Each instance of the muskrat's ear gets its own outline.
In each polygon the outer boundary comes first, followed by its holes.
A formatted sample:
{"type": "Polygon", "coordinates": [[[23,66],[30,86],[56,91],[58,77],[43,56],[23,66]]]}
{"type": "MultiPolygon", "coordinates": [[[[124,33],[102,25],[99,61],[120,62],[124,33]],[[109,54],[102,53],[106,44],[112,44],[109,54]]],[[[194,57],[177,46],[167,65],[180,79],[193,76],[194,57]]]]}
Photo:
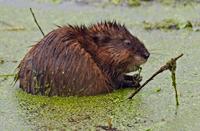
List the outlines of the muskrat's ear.
{"type": "Polygon", "coordinates": [[[111,39],[109,36],[102,34],[96,34],[92,36],[92,38],[94,42],[95,43],[101,46],[101,45],[105,45],[104,44],[109,42],[111,39]]]}

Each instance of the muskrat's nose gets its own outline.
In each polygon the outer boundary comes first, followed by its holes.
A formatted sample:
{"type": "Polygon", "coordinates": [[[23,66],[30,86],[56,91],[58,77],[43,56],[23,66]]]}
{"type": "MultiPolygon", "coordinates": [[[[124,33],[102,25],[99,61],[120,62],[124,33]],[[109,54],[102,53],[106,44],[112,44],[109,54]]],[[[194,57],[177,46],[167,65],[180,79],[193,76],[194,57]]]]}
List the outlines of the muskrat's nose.
{"type": "Polygon", "coordinates": [[[146,59],[148,59],[150,55],[151,54],[147,51],[143,53],[143,57],[146,59]]]}

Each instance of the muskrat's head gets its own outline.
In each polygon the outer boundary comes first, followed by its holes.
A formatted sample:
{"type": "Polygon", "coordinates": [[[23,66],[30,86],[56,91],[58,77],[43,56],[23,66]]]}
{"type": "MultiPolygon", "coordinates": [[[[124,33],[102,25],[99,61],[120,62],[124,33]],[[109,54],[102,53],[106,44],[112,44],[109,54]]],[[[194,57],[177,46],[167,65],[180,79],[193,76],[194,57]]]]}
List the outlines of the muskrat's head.
{"type": "Polygon", "coordinates": [[[98,58],[105,64],[111,67],[112,68],[114,68],[120,72],[125,72],[131,67],[139,66],[145,63],[150,55],[150,54],[143,44],[139,39],[135,37],[128,31],[124,25],[117,24],[116,22],[107,22],[103,23],[99,23],[90,27],[89,30],[92,31],[92,38],[94,42],[99,47],[96,53],[98,58]]]}

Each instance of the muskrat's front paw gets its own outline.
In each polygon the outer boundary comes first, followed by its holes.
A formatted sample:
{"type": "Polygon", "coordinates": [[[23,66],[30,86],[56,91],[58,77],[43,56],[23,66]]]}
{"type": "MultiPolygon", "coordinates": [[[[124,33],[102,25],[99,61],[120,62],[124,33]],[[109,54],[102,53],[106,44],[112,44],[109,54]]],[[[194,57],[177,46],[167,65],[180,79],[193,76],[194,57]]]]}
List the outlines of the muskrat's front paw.
{"type": "Polygon", "coordinates": [[[142,76],[139,75],[141,74],[134,74],[133,77],[132,81],[133,85],[133,87],[137,88],[138,87],[140,86],[140,82],[142,81],[142,76]]]}
{"type": "Polygon", "coordinates": [[[136,88],[140,86],[140,82],[136,81],[132,81],[124,80],[126,81],[121,81],[119,87],[122,88],[131,88],[129,87],[133,88],[136,88]]]}
{"type": "Polygon", "coordinates": [[[134,74],[132,80],[133,82],[140,83],[142,80],[142,76],[139,74],[134,74]]]}
{"type": "Polygon", "coordinates": [[[140,82],[142,81],[142,76],[139,75],[141,74],[136,74],[132,75],[124,75],[123,86],[124,87],[132,87],[136,88],[140,86],[140,82]]]}

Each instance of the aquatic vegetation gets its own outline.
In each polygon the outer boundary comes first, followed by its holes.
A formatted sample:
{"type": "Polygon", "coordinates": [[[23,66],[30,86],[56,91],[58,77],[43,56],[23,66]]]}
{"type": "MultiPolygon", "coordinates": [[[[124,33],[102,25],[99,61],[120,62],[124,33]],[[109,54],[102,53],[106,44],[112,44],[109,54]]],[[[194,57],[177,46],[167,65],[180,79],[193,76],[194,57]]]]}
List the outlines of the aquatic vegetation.
{"type": "Polygon", "coordinates": [[[123,6],[125,5],[129,7],[137,7],[147,3],[150,3],[155,2],[160,3],[160,4],[169,6],[179,4],[184,5],[184,6],[196,3],[198,3],[198,0],[180,0],[182,1],[178,0],[101,0],[97,1],[91,0],[35,0],[35,1],[43,3],[43,2],[48,3],[56,4],[60,4],[64,2],[69,1],[81,4],[99,5],[107,6],[108,5],[119,5],[119,6],[123,5],[123,6]]]}
{"type": "Polygon", "coordinates": [[[52,2],[45,0],[48,4],[41,2],[37,2],[43,0],[30,0],[22,1],[20,0],[14,5],[12,0],[7,0],[7,4],[0,2],[0,59],[4,59],[4,63],[0,65],[0,99],[0,126],[2,130],[97,130],[97,126],[114,128],[121,130],[126,130],[155,131],[159,130],[163,131],[186,130],[200,130],[200,124],[199,110],[200,106],[200,87],[199,89],[200,78],[198,62],[200,64],[199,53],[200,48],[199,43],[200,39],[198,30],[200,29],[199,17],[200,5],[194,3],[194,6],[189,7],[179,6],[168,6],[158,3],[153,0],[149,2],[141,1],[141,5],[136,8],[129,8],[119,7],[120,5],[116,8],[112,6],[105,9],[100,7],[94,8],[92,4],[84,7],[73,2],[68,5],[64,5],[54,4],[52,7],[52,2]],[[54,24],[63,25],[67,23],[74,24],[89,24],[98,21],[108,19],[110,20],[115,19],[126,24],[133,33],[143,40],[149,49],[157,49],[156,54],[152,53],[148,62],[144,65],[142,74],[144,81],[152,73],[159,64],[180,53],[186,54],[178,64],[177,73],[177,81],[179,92],[180,104],[178,112],[175,116],[175,106],[174,95],[172,91],[170,72],[160,75],[159,79],[156,79],[146,88],[132,100],[126,100],[131,89],[121,90],[110,94],[92,97],[50,97],[36,96],[25,93],[18,88],[18,82],[14,87],[12,85],[14,74],[12,74],[20,61],[31,46],[42,37],[39,30],[34,23],[29,10],[29,6],[32,2],[36,2],[32,6],[45,33],[55,28],[54,24]],[[144,30],[144,24],[140,21],[145,21],[151,24],[157,23],[167,18],[171,18],[176,20],[180,29],[151,29],[154,31],[144,30]],[[9,31],[1,30],[9,27],[9,23],[18,27],[24,27],[25,31],[9,31]],[[174,14],[180,19],[175,19],[174,14]],[[191,24],[185,24],[189,20],[191,24]],[[148,3],[144,7],[143,3],[148,3]],[[18,60],[15,62],[10,62],[13,60],[18,60]],[[36,8],[37,5],[42,8],[36,8]]]}
{"type": "Polygon", "coordinates": [[[166,30],[164,31],[171,30],[176,30],[185,29],[189,30],[198,31],[194,28],[196,27],[194,26],[198,24],[196,22],[195,24],[190,21],[181,22],[174,19],[163,19],[162,21],[158,22],[150,23],[152,22],[143,21],[143,25],[144,29],[149,30],[166,30]]]}
{"type": "Polygon", "coordinates": [[[113,93],[105,95],[94,96],[88,97],[56,97],[34,96],[26,93],[20,90],[16,92],[17,102],[18,100],[18,105],[17,109],[22,117],[24,117],[27,124],[32,124],[36,121],[37,125],[32,125],[34,129],[45,130],[52,129],[58,129],[56,130],[65,129],[77,129],[77,124],[80,129],[95,129],[101,127],[109,127],[114,129],[116,125],[116,121],[112,123],[113,119],[118,119],[118,114],[125,113],[130,115],[123,117],[131,121],[135,121],[134,119],[130,120],[137,115],[135,112],[139,103],[139,99],[132,101],[128,101],[124,98],[126,98],[126,93],[131,90],[128,89],[126,90],[117,91],[113,93]],[[129,104],[129,107],[124,105],[129,104]]]}
{"type": "Polygon", "coordinates": [[[3,58],[0,58],[0,64],[3,64],[5,61],[3,58]]]}

